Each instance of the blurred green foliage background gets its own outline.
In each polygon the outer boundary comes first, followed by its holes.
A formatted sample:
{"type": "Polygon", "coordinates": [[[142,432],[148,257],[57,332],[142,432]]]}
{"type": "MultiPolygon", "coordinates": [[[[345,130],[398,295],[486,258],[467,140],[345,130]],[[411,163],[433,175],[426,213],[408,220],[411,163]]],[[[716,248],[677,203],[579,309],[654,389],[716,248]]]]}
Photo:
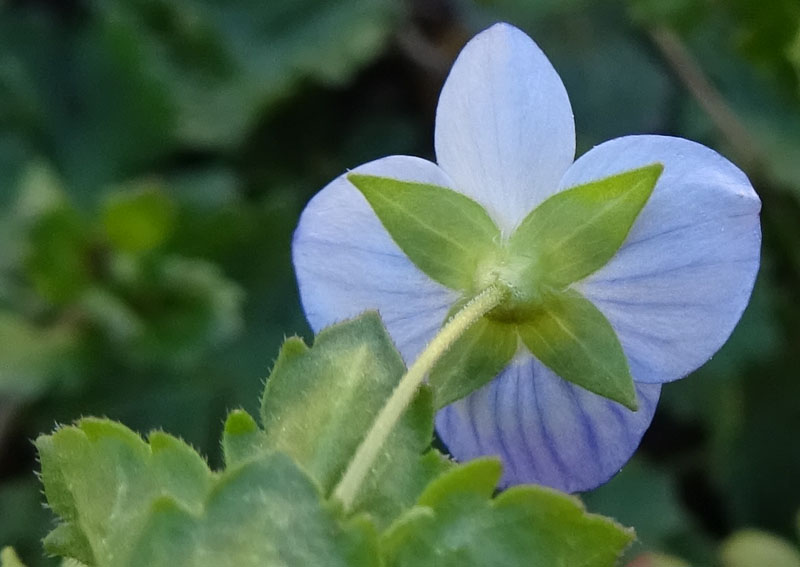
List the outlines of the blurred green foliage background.
{"type": "MultiPolygon", "coordinates": [[[[452,61],[468,37],[497,20],[508,21],[526,30],[548,54],[568,88],[576,115],[579,154],[607,139],[632,133],[663,133],[688,137],[714,147],[746,169],[763,199],[764,260],[752,303],[727,346],[691,378],[666,386],[656,419],[635,459],[609,484],[584,496],[588,506],[636,527],[641,541],[633,552],[668,552],[699,566],[771,567],[730,562],[718,542],[745,526],[769,531],[796,546],[800,503],[800,2],[793,0],[325,0],[0,0],[0,544],[13,544],[28,565],[46,565],[39,542],[52,522],[42,503],[31,438],[89,413],[119,419],[142,433],[158,427],[187,439],[218,465],[220,425],[229,408],[253,408],[280,343],[286,334],[309,334],[300,309],[290,261],[291,234],[304,203],[328,181],[348,168],[391,153],[431,157],[435,99],[452,61]]],[[[653,555],[637,565],[658,565],[653,555]]]]}

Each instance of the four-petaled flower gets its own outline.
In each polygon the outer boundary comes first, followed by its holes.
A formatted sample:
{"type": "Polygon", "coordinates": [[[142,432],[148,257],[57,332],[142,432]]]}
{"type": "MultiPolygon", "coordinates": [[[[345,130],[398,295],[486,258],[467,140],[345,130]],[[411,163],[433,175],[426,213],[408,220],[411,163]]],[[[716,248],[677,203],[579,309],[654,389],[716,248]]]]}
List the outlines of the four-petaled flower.
{"type": "MultiPolygon", "coordinates": [[[[567,491],[587,490],[609,479],[631,456],[653,416],[662,383],[681,378],[703,364],[725,342],[747,305],[759,264],[760,245],[759,200],[746,176],[727,160],[706,147],[683,139],[650,135],[622,137],[597,146],[573,163],[575,148],[574,122],[569,99],[559,76],[536,44],[519,29],[499,23],[472,39],[458,57],[443,88],[437,109],[435,139],[437,164],[415,157],[391,156],[362,165],[353,172],[449,187],[481,203],[506,238],[533,208],[560,191],[658,162],[665,168],[621,247],[607,264],[571,286],[603,313],[617,334],[636,386],[640,408],[635,412],[562,379],[523,347],[495,380],[437,413],[437,431],[457,460],[485,455],[500,455],[505,466],[504,483],[536,482],[567,491]]],[[[460,295],[427,276],[413,264],[388,234],[364,197],[343,175],[326,186],[306,207],[294,237],[293,258],[305,313],[315,331],[368,309],[378,309],[404,358],[410,363],[435,334],[460,295]]]]}

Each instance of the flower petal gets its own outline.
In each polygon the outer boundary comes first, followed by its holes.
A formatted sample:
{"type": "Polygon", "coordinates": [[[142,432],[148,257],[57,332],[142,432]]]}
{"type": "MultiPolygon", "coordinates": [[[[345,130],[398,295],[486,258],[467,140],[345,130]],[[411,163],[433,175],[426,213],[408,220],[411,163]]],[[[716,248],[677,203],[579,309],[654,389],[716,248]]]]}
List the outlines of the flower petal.
{"type": "Polygon", "coordinates": [[[496,24],[469,41],[456,60],[441,93],[436,115],[435,146],[438,163],[454,181],[458,190],[482,204],[506,235],[538,204],[557,190],[558,182],[574,159],[575,145],[574,119],[568,96],[559,76],[538,46],[520,30],[507,24],[496,24]]]}
{"type": "MultiPolygon", "coordinates": [[[[457,299],[457,294],[434,281],[418,269],[392,240],[361,193],[342,175],[330,183],[311,200],[303,212],[293,238],[292,253],[302,302],[308,321],[315,332],[338,321],[353,317],[366,310],[378,310],[395,342],[406,361],[413,360],[427,342],[438,330],[452,305],[457,299]]],[[[452,182],[435,164],[418,158],[403,156],[390,156],[363,165],[353,170],[360,173],[452,187],[452,182]]]]}
{"type": "Polygon", "coordinates": [[[499,455],[504,465],[503,484],[538,483],[569,492],[584,491],[606,482],[631,457],[652,419],[660,392],[660,385],[636,384],[640,410],[632,412],[620,405],[563,380],[533,357],[526,355],[510,365],[491,383],[467,397],[440,410],[436,419],[437,430],[453,456],[460,460],[467,460],[486,455],[499,455]]]}
{"type": "Polygon", "coordinates": [[[592,302],[605,314],[620,338],[635,381],[659,383],[681,378],[707,361],[727,340],[748,302],[759,265],[761,233],[759,219],[760,201],[744,173],[711,149],[684,139],[659,136],[631,136],[610,141],[595,148],[579,159],[567,172],[560,186],[566,188],[655,162],[663,163],[665,169],[649,201],[638,217],[622,247],[608,264],[575,285],[576,289],[592,302]]]}

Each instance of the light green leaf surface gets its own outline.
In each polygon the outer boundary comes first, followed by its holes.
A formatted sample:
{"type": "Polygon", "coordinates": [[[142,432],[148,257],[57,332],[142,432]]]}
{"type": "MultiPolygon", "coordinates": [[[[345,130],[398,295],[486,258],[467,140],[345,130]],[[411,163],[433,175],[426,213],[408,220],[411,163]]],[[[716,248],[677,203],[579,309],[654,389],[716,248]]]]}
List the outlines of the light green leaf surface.
{"type": "Polygon", "coordinates": [[[106,420],[84,419],[75,426],[60,429],[51,435],[40,437],[36,442],[41,461],[43,482],[48,503],[61,522],[45,540],[45,547],[49,553],[73,558],[88,565],[124,565],[133,552],[132,537],[142,529],[156,500],[167,497],[193,513],[199,513],[215,478],[200,455],[181,441],[158,431],[150,435],[149,444],[124,426],[106,420]]]}
{"type": "Polygon", "coordinates": [[[734,534],[723,543],[720,554],[724,567],[800,567],[800,550],[794,545],[780,538],[767,533],[756,530],[743,530],[734,534]]]}
{"type": "Polygon", "coordinates": [[[482,318],[466,331],[443,356],[430,373],[428,382],[434,393],[434,403],[438,409],[471,393],[494,378],[508,363],[517,351],[518,343],[518,335],[514,327],[486,318],[482,318]]]}
{"type": "Polygon", "coordinates": [[[0,567],[25,567],[25,566],[15,552],[11,547],[5,547],[0,552],[0,567]]]}
{"type": "Polygon", "coordinates": [[[434,481],[420,498],[418,505],[397,521],[383,537],[382,545],[387,567],[434,565],[438,567],[501,567],[531,566],[612,567],[633,538],[633,533],[605,518],[586,513],[579,500],[544,487],[534,486],[514,487],[494,499],[490,498],[502,473],[498,460],[479,459],[457,468],[434,481]]]}
{"type": "Polygon", "coordinates": [[[262,455],[269,451],[266,448],[266,437],[253,418],[245,410],[235,410],[228,415],[224,427],[222,445],[226,468],[230,469],[242,463],[262,455]]]}
{"type": "MultiPolygon", "coordinates": [[[[90,565],[106,567],[247,566],[282,565],[287,567],[312,565],[353,566],[377,566],[377,543],[375,530],[366,518],[358,517],[344,521],[339,508],[323,501],[319,487],[285,454],[262,454],[221,473],[211,473],[202,457],[182,441],[160,432],[151,433],[148,443],[122,425],[105,420],[88,419],[37,440],[42,463],[42,476],[48,503],[62,521],[45,540],[46,551],[90,565]]],[[[240,432],[247,429],[247,419],[236,413],[240,432]]]]}
{"type": "Polygon", "coordinates": [[[618,402],[633,410],[637,408],[636,393],[627,360],[615,332],[606,318],[592,303],[573,290],[550,294],[529,318],[518,327],[523,342],[539,360],[561,377],[590,391],[618,402]]]}
{"type": "Polygon", "coordinates": [[[451,189],[427,184],[409,182],[388,178],[356,174],[351,174],[347,177],[363,194],[390,235],[414,264],[433,279],[453,289],[468,291],[475,285],[474,277],[480,263],[495,254],[500,240],[500,231],[485,211],[478,203],[451,189]]]}
{"type": "MultiPolygon", "coordinates": [[[[310,350],[299,338],[290,338],[285,342],[266,386],[262,407],[262,416],[267,448],[287,453],[300,463],[323,488],[326,494],[334,488],[377,415],[404,373],[405,366],[376,312],[369,312],[359,317],[321,331],[310,350]]],[[[433,433],[433,407],[430,393],[423,388],[387,441],[379,458],[356,499],[353,509],[371,512],[380,524],[388,521],[414,502],[424,486],[448,464],[436,454],[421,456],[429,448],[433,433]]]]}
{"type": "Polygon", "coordinates": [[[135,560],[124,564],[130,567],[145,565],[152,567],[262,567],[267,566],[304,567],[314,565],[330,567],[376,567],[380,565],[375,531],[364,517],[343,522],[338,508],[322,502],[319,488],[285,455],[278,453],[256,459],[225,473],[215,485],[199,514],[184,507],[173,498],[165,497],[158,499],[135,548],[135,560]]]}
{"type": "Polygon", "coordinates": [[[663,169],[661,163],[626,172],[557,193],[542,203],[527,216],[509,239],[509,250],[512,258],[525,258],[529,261],[525,281],[538,285],[543,281],[556,288],[561,288],[590,274],[606,264],[621,246],[635,220],[649,198],[663,169]]]}

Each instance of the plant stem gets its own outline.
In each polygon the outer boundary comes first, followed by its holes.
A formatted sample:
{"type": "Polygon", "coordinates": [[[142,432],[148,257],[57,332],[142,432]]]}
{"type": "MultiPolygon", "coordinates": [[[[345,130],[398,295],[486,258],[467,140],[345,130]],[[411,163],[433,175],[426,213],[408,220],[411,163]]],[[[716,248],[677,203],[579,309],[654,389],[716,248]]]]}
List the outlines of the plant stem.
{"type": "Polygon", "coordinates": [[[341,501],[346,511],[350,508],[360,487],[379,454],[383,445],[402,415],[413,399],[419,387],[436,363],[468,328],[484,315],[500,304],[508,295],[507,287],[494,284],[484,290],[469,302],[449,320],[432,340],[402,378],[378,415],[333,492],[334,497],[341,501]]]}

